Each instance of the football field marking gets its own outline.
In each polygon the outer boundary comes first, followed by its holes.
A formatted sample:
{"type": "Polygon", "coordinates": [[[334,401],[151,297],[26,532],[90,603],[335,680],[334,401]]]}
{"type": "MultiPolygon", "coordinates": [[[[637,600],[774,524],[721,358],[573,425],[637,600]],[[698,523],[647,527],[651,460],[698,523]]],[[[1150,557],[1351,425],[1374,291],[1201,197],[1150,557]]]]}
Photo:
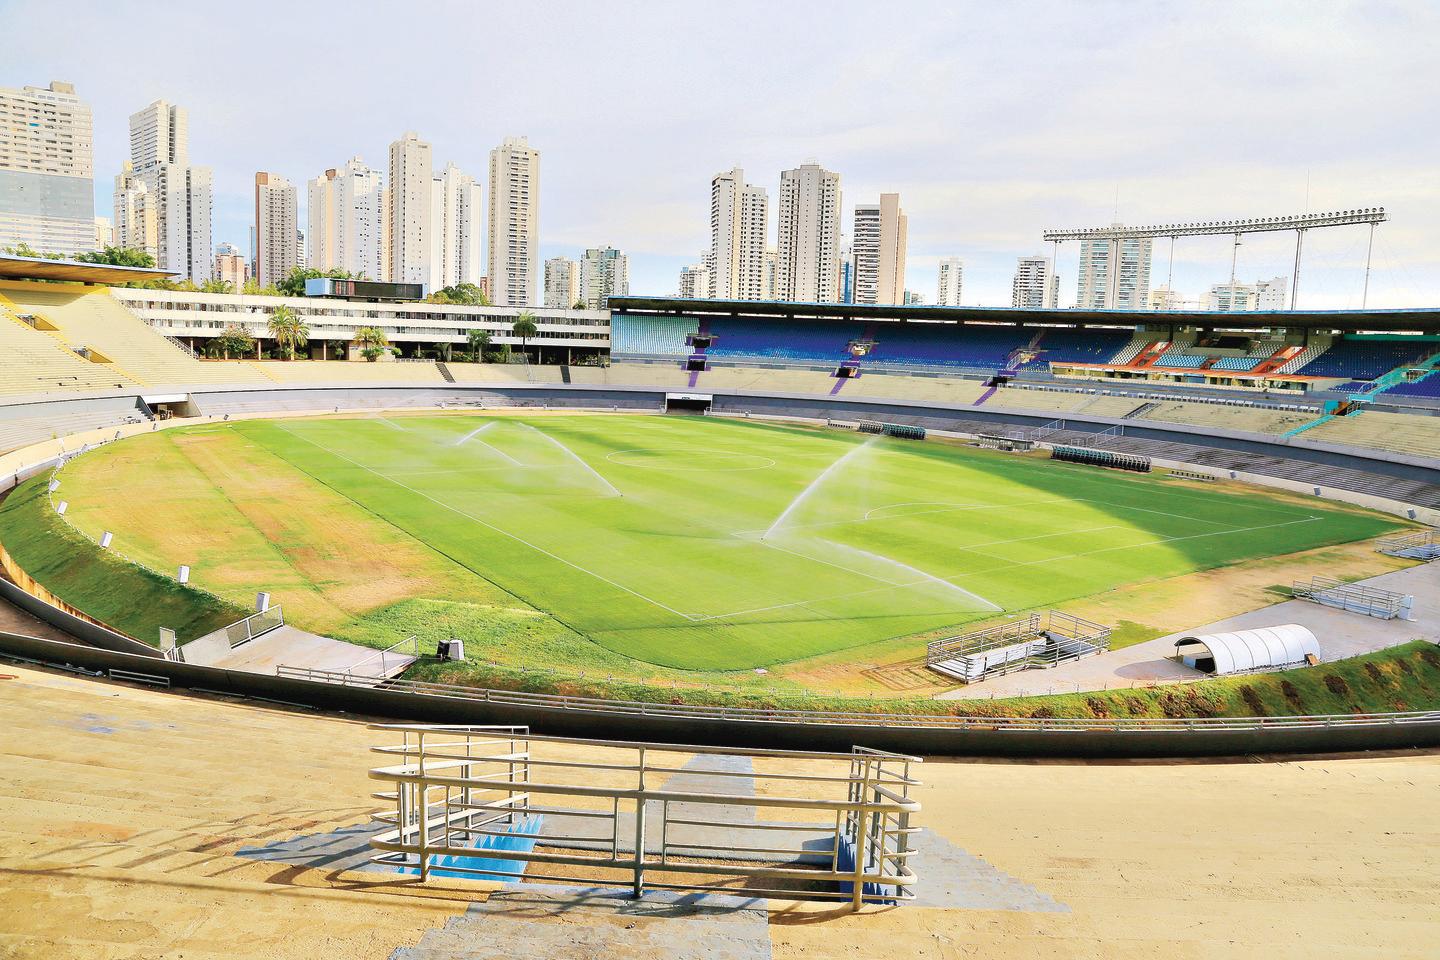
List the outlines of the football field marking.
{"type": "Polygon", "coordinates": [[[388,482],[401,487],[439,506],[552,559],[688,621],[697,621],[697,617],[683,612],[601,575],[482,519],[443,501],[314,440],[304,436],[277,422],[276,426],[283,431],[388,482]]]}

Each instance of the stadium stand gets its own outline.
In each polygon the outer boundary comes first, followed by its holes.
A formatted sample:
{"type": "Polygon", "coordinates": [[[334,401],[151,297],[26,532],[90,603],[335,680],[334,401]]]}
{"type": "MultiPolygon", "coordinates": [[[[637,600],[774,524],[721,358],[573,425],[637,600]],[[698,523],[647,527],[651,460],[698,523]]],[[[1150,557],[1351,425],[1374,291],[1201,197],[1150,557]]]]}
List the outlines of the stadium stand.
{"type": "Polygon", "coordinates": [[[816,322],[797,321],[783,322],[760,321],[737,318],[719,318],[709,321],[709,331],[716,339],[706,354],[719,358],[747,358],[761,360],[837,363],[847,356],[846,347],[852,340],[860,338],[864,332],[864,325],[856,323],[816,322]]]}
{"type": "Polygon", "coordinates": [[[691,352],[685,341],[687,336],[698,332],[698,321],[690,318],[662,318],[627,318],[629,322],[617,323],[612,326],[612,353],[630,356],[664,356],[685,357],[691,352]]]}
{"type": "Polygon", "coordinates": [[[1117,365],[1126,365],[1133,361],[1152,341],[1152,335],[1144,332],[1133,334],[1129,340],[1108,362],[1117,365]]]}
{"type": "Polygon", "coordinates": [[[1430,458],[1440,458],[1440,418],[1434,417],[1372,411],[1331,418],[1309,430],[1303,435],[1307,440],[1326,441],[1397,452],[1430,458]]]}
{"type": "Polygon", "coordinates": [[[1386,389],[1384,394],[1408,397],[1433,398],[1440,398],[1440,373],[1432,373],[1420,379],[1396,384],[1386,389]]]}
{"type": "Polygon", "coordinates": [[[0,376],[0,395],[19,396],[58,393],[77,393],[136,388],[137,382],[110,365],[83,358],[49,335],[33,328],[21,318],[27,312],[0,298],[0,356],[5,362],[4,376],[0,376]]]}
{"type": "Polygon", "coordinates": [[[1369,380],[1383,375],[1397,367],[1418,362],[1435,351],[1436,340],[1392,337],[1380,338],[1347,337],[1337,339],[1319,355],[1304,364],[1298,364],[1294,361],[1281,368],[1283,372],[1319,377],[1344,377],[1357,380],[1369,380]]]}
{"type": "Polygon", "coordinates": [[[97,352],[130,380],[146,385],[227,384],[255,383],[263,378],[255,368],[243,364],[201,362],[147,326],[137,316],[114,300],[105,289],[55,284],[9,283],[0,288],[0,292],[18,311],[42,319],[50,329],[47,334],[66,347],[97,352]]]}
{"type": "Polygon", "coordinates": [[[1131,331],[1127,329],[1090,328],[1085,330],[1065,328],[1031,328],[1040,334],[1036,357],[1022,365],[1021,369],[1042,368],[1051,362],[1105,363],[1119,351],[1126,349],[1133,341],[1131,331]]]}
{"type": "Polygon", "coordinates": [[[73,400],[59,402],[0,405],[0,454],[39,442],[95,429],[148,420],[148,415],[133,396],[128,397],[73,400]]]}
{"type": "MultiPolygon", "coordinates": [[[[266,378],[283,384],[322,384],[327,383],[364,384],[370,383],[436,385],[446,383],[434,362],[385,362],[313,361],[252,361],[246,365],[254,367],[266,378]]],[[[251,377],[252,382],[261,378],[251,377]]]]}
{"type": "Polygon", "coordinates": [[[1159,402],[1136,416],[1141,419],[1217,427],[1259,433],[1280,434],[1315,419],[1312,413],[1280,410],[1260,407],[1235,405],[1177,402],[1159,402]]]}

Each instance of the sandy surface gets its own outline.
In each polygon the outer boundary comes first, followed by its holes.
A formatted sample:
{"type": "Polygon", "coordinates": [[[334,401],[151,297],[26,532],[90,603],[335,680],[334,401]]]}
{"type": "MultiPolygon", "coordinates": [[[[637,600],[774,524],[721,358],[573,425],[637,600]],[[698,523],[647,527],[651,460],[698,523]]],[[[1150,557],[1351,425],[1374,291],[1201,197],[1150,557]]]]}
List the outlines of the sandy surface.
{"type": "MultiPolygon", "coordinates": [[[[952,844],[1063,905],[1062,912],[909,906],[847,915],[829,907],[771,903],[766,928],[773,957],[1126,957],[1431,958],[1439,940],[1440,826],[1433,814],[1440,791],[1440,755],[1406,755],[1265,762],[1088,764],[933,761],[919,767],[922,824],[952,844]]],[[[363,822],[371,808],[367,747],[382,736],[349,720],[126,686],[0,663],[0,732],[0,958],[385,958],[442,928],[489,895],[486,886],[439,878],[425,885],[378,875],[239,859],[235,850],[363,822]]],[[[613,934],[601,953],[565,949],[566,937],[532,937],[534,924],[578,923],[580,914],[513,909],[480,926],[527,944],[550,943],[529,957],[653,955],[625,938],[632,921],[608,924],[613,934]]]]}

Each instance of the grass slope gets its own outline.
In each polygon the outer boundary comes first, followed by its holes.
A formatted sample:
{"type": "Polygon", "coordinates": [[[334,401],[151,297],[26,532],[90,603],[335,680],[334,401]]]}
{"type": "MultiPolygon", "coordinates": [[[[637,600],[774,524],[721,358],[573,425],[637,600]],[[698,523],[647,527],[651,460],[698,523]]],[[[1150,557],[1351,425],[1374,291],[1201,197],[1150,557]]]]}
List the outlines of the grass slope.
{"type": "Polygon", "coordinates": [[[182,644],[245,617],[249,611],[162,576],[107,551],[81,536],[53,511],[47,492],[48,476],[41,475],[21,485],[0,504],[0,541],[21,569],[66,603],[134,638],[158,647],[159,627],[174,629],[182,644]]]}
{"type": "Polygon", "coordinates": [[[834,698],[820,695],[747,694],[724,690],[674,690],[595,678],[584,681],[558,679],[544,672],[521,674],[476,663],[423,663],[412,669],[407,678],[472,686],[663,703],[686,703],[766,709],[816,710],[987,717],[1094,718],[1186,718],[1317,715],[1425,710],[1440,708],[1440,649],[1427,641],[1416,640],[1399,647],[1310,668],[1157,687],[978,701],[834,698]]]}

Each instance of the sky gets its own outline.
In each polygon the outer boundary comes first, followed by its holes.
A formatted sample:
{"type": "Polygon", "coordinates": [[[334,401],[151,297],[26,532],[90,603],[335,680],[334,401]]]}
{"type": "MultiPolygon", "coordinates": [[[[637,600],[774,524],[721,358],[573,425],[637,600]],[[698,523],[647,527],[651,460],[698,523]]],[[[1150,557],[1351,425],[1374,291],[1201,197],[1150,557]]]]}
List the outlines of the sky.
{"type": "MultiPolygon", "coordinates": [[[[0,0],[0,86],[70,81],[94,110],[97,215],[109,216],[113,178],[127,154],[128,115],[159,98],[189,109],[191,163],[215,169],[215,241],[247,246],[256,170],[272,171],[302,183],[356,155],[383,170],[390,142],[411,129],[433,145],[437,169],[450,161],[484,181],[490,149],[508,135],[525,135],[541,153],[540,230],[542,258],[612,244],[630,255],[632,293],[674,294],[679,270],[709,245],[709,180],[736,165],[770,193],[772,239],[780,171],[813,160],[841,174],[847,236],[854,206],[897,191],[910,222],[907,286],[934,302],[938,259],[962,256],[966,304],[1008,306],[1016,257],[1052,251],[1040,238],[1044,228],[1228,219],[1384,205],[1392,219],[1376,231],[1369,306],[1440,305],[1440,78],[1440,2],[1336,2],[1130,2],[752,3],[348,2],[342,6],[254,0],[240,7],[140,0],[0,0]]],[[[1299,307],[1360,307],[1368,230],[1358,227],[1310,232],[1305,241],[1299,307]]],[[[1170,263],[1168,241],[1157,241],[1151,279],[1193,299],[1230,276],[1230,238],[1181,239],[1170,263]]],[[[1237,255],[1242,281],[1292,274],[1293,234],[1248,237],[1237,255]]],[[[1075,301],[1077,243],[1060,247],[1061,304],[1075,301]]]]}

